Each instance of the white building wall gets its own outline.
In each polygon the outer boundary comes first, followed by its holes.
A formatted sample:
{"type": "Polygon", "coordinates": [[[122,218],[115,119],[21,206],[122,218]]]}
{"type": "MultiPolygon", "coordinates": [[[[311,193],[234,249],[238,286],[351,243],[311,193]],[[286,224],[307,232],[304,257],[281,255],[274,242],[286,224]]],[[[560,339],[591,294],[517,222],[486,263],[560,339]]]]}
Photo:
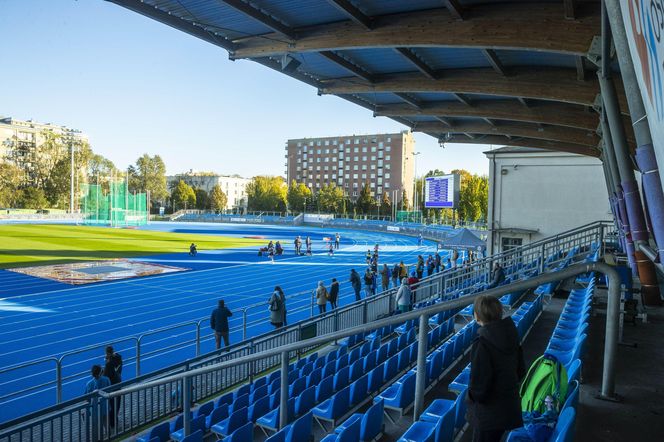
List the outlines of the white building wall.
{"type": "Polygon", "coordinates": [[[189,186],[200,188],[209,193],[218,183],[227,197],[227,204],[226,209],[242,208],[246,210],[247,202],[246,187],[251,179],[233,176],[213,175],[197,175],[195,172],[176,175],[167,177],[167,181],[169,189],[181,180],[185,181],[189,186]]]}
{"type": "Polygon", "coordinates": [[[593,221],[611,219],[608,197],[602,166],[598,159],[580,155],[521,148],[504,148],[486,153],[490,161],[489,223],[492,228],[489,238],[489,253],[499,253],[502,249],[503,238],[521,239],[523,245],[593,221]]]}

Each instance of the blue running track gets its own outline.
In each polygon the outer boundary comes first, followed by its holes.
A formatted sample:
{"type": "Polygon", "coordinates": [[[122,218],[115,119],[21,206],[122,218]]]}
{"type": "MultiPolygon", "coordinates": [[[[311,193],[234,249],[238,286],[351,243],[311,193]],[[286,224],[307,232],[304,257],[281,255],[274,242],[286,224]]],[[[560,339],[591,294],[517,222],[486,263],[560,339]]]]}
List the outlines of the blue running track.
{"type": "MultiPolygon", "coordinates": [[[[328,256],[323,238],[333,236],[336,230],[276,226],[187,223],[153,223],[143,228],[166,231],[237,236],[264,236],[267,240],[281,240],[286,250],[273,264],[254,249],[200,250],[196,257],[188,257],[188,244],[183,244],[183,253],[147,256],[141,260],[191,269],[181,273],[72,287],[68,285],[5,271],[0,271],[0,366],[4,368],[30,361],[52,357],[57,358],[82,347],[93,347],[86,351],[63,358],[63,401],[82,394],[90,366],[95,363],[103,366],[103,344],[112,340],[125,361],[123,380],[134,378],[135,337],[167,326],[187,324],[177,328],[148,335],[141,344],[141,374],[194,357],[195,321],[203,320],[201,353],[212,351],[214,345],[207,319],[219,298],[223,298],[234,313],[231,323],[231,343],[242,340],[242,308],[255,303],[266,303],[275,285],[280,285],[287,295],[313,290],[320,279],[329,287],[332,276],[341,282],[340,305],[354,301],[348,278],[351,267],[361,274],[366,266],[363,254],[376,243],[380,243],[380,264],[386,263],[391,267],[397,262],[413,263],[417,256],[436,252],[434,244],[429,242],[419,248],[415,238],[385,233],[341,230],[341,247],[333,257],[328,256]],[[295,257],[293,250],[293,237],[311,235],[313,242],[313,256],[295,257]]],[[[47,362],[0,374],[0,420],[4,421],[55,403],[55,362],[47,362]],[[15,396],[11,393],[32,388],[28,393],[15,396]]],[[[273,328],[268,321],[269,312],[266,304],[247,311],[249,338],[273,328]]],[[[310,300],[307,295],[286,303],[288,311],[301,310],[288,316],[289,324],[308,317],[310,300]]]]}

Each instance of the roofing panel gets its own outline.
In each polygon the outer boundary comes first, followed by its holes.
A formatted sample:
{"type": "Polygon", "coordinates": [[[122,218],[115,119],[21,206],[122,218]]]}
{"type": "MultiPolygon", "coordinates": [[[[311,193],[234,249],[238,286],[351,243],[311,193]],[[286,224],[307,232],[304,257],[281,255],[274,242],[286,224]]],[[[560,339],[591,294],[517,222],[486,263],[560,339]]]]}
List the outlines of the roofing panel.
{"type": "Polygon", "coordinates": [[[352,49],[354,50],[337,51],[352,60],[356,64],[373,74],[382,74],[404,72],[411,72],[417,70],[409,61],[392,49],[352,49]]]}
{"type": "Polygon", "coordinates": [[[412,51],[416,54],[428,65],[435,70],[461,68],[472,68],[491,67],[487,59],[479,49],[467,48],[444,48],[413,48],[412,51]]]}
{"type": "Polygon", "coordinates": [[[269,28],[259,22],[220,2],[211,2],[208,0],[145,0],[145,3],[154,5],[161,10],[183,18],[188,21],[199,23],[218,31],[218,33],[226,36],[231,39],[243,37],[250,35],[258,35],[273,32],[269,28]]]}
{"type": "Polygon", "coordinates": [[[427,93],[412,93],[411,95],[417,99],[424,102],[430,102],[451,101],[456,102],[458,101],[454,95],[449,93],[439,92],[441,93],[435,92],[431,92],[427,93]]]}
{"type": "Polygon", "coordinates": [[[335,78],[340,78],[352,76],[351,73],[339,65],[322,56],[317,53],[300,53],[291,55],[302,63],[299,70],[309,73],[320,78],[324,78],[328,79],[335,78]]]}
{"type": "Polygon", "coordinates": [[[362,94],[354,94],[357,96],[370,103],[375,104],[390,104],[403,103],[403,100],[391,93],[364,93],[362,94]]]}
{"type": "Polygon", "coordinates": [[[251,0],[252,4],[268,12],[274,17],[291,27],[301,27],[325,23],[348,20],[348,16],[325,0],[251,0]]]}

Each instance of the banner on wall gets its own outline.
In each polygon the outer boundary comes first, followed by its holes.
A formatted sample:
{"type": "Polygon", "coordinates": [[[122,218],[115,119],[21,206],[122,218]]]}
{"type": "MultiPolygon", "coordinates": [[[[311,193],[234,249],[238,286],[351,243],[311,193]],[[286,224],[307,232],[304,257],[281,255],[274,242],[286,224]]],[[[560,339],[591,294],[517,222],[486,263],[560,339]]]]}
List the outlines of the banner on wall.
{"type": "MultiPolygon", "coordinates": [[[[631,56],[644,105],[646,110],[658,164],[664,165],[664,1],[621,0],[621,9],[631,56]]],[[[664,173],[660,176],[664,180],[664,173]]]]}

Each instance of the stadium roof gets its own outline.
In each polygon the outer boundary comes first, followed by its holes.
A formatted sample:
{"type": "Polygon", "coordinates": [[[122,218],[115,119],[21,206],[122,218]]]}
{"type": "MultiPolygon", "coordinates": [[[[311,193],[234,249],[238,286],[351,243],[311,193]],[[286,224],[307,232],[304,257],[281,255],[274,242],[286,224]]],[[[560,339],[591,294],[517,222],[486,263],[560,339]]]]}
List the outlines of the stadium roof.
{"type": "MultiPolygon", "coordinates": [[[[374,115],[392,118],[418,132],[424,132],[444,142],[525,146],[599,156],[597,129],[600,117],[595,110],[599,86],[596,74],[601,32],[600,2],[596,0],[483,1],[476,0],[107,0],[226,49],[231,59],[250,59],[311,85],[321,94],[333,94],[373,111],[374,115]]],[[[633,146],[634,139],[619,75],[615,75],[628,140],[633,146]]],[[[616,62],[612,64],[613,71],[620,71],[616,62]]]]}

